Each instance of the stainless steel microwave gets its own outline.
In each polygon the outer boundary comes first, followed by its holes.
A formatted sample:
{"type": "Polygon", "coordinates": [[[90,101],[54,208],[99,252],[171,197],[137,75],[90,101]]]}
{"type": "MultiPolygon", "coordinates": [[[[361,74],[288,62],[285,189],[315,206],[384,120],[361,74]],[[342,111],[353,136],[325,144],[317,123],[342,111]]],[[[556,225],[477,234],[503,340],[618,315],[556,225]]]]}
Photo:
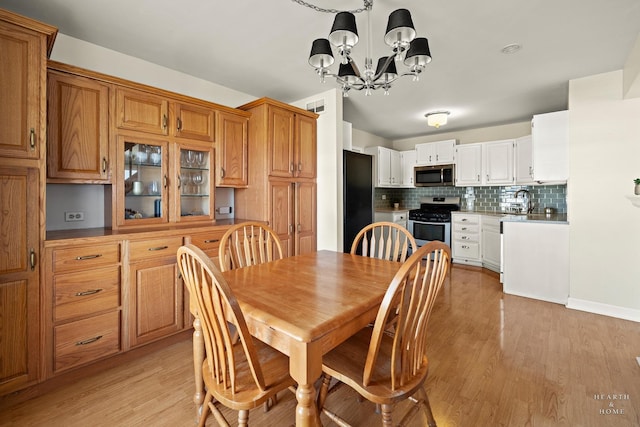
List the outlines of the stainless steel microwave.
{"type": "Polygon", "coordinates": [[[455,178],[455,164],[446,164],[448,165],[426,166],[416,166],[414,169],[414,182],[416,187],[439,186],[453,186],[455,178]]]}

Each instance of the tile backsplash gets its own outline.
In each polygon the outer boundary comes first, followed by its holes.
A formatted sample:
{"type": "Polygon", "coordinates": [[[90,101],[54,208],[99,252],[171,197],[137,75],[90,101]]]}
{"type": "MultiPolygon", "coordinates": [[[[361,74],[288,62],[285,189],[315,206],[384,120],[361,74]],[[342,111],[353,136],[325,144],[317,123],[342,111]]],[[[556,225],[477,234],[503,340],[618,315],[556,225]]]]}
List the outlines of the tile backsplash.
{"type": "Polygon", "coordinates": [[[520,189],[529,191],[531,201],[534,206],[534,212],[543,212],[545,207],[554,207],[558,213],[567,213],[566,194],[566,185],[518,186],[506,186],[500,187],[496,186],[476,187],[432,187],[410,188],[375,188],[375,208],[389,208],[396,202],[400,203],[402,208],[411,209],[419,208],[421,197],[448,196],[456,196],[461,198],[461,208],[466,210],[469,200],[473,205],[473,209],[483,211],[507,212],[512,205],[520,203],[522,198],[516,200],[514,195],[520,189]]]}

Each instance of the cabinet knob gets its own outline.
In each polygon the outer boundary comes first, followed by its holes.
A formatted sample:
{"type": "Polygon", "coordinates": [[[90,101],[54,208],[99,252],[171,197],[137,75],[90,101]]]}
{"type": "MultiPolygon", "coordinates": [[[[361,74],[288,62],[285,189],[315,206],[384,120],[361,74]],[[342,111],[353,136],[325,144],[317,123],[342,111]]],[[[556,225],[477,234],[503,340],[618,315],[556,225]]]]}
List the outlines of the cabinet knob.
{"type": "Polygon", "coordinates": [[[220,168],[221,178],[224,178],[225,176],[225,170],[224,168],[220,168]]]}
{"type": "Polygon", "coordinates": [[[35,250],[32,248],[30,248],[29,259],[31,271],[33,271],[35,270],[36,262],[36,257],[35,250]]]}
{"type": "Polygon", "coordinates": [[[162,120],[162,128],[164,129],[168,128],[167,127],[168,118],[166,114],[164,114],[162,120]]]}
{"type": "Polygon", "coordinates": [[[180,131],[182,127],[182,123],[180,118],[178,116],[177,121],[177,130],[179,130],[180,131]]]}

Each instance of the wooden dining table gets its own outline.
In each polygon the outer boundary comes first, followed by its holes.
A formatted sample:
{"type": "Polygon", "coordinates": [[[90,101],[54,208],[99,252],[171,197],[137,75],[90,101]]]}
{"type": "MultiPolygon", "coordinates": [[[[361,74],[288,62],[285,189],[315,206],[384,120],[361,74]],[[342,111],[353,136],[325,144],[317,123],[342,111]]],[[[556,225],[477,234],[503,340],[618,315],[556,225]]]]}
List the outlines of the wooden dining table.
{"type": "Polygon", "coordinates": [[[227,271],[223,273],[236,297],[244,314],[249,330],[253,336],[290,357],[290,374],[297,383],[296,426],[320,426],[321,422],[315,404],[315,389],[313,383],[320,377],[322,370],[322,356],[374,320],[385,293],[393,277],[400,267],[401,263],[330,251],[319,251],[263,264],[227,271]]]}

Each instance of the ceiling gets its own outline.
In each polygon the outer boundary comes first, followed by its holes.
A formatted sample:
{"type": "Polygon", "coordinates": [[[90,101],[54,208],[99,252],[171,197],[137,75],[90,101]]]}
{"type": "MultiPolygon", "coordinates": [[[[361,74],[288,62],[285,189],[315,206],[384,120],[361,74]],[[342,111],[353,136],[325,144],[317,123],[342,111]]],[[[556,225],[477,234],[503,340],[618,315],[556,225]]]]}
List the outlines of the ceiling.
{"type": "MultiPolygon", "coordinates": [[[[344,118],[356,128],[389,139],[398,139],[439,132],[434,128],[428,128],[423,114],[437,110],[451,111],[449,122],[440,132],[467,129],[529,120],[532,115],[567,108],[568,80],[621,69],[640,31],[640,0],[497,0],[467,1],[375,0],[371,14],[371,47],[373,59],[389,54],[383,39],[388,14],[399,8],[410,9],[418,36],[428,37],[433,59],[416,83],[406,76],[395,83],[387,97],[380,90],[367,97],[363,92],[352,92],[344,101],[344,118]],[[500,53],[503,46],[520,43],[522,50],[510,55],[500,53]]],[[[307,61],[312,40],[329,35],[334,15],[313,10],[290,0],[235,0],[226,2],[218,0],[0,0],[0,7],[58,26],[61,33],[133,56],[258,97],[267,96],[286,102],[293,102],[337,87],[333,78],[323,84],[307,61]]],[[[353,55],[361,68],[367,46],[366,12],[356,15],[360,39],[353,55]]],[[[320,7],[348,10],[363,7],[363,0],[306,0],[320,7]]]]}

